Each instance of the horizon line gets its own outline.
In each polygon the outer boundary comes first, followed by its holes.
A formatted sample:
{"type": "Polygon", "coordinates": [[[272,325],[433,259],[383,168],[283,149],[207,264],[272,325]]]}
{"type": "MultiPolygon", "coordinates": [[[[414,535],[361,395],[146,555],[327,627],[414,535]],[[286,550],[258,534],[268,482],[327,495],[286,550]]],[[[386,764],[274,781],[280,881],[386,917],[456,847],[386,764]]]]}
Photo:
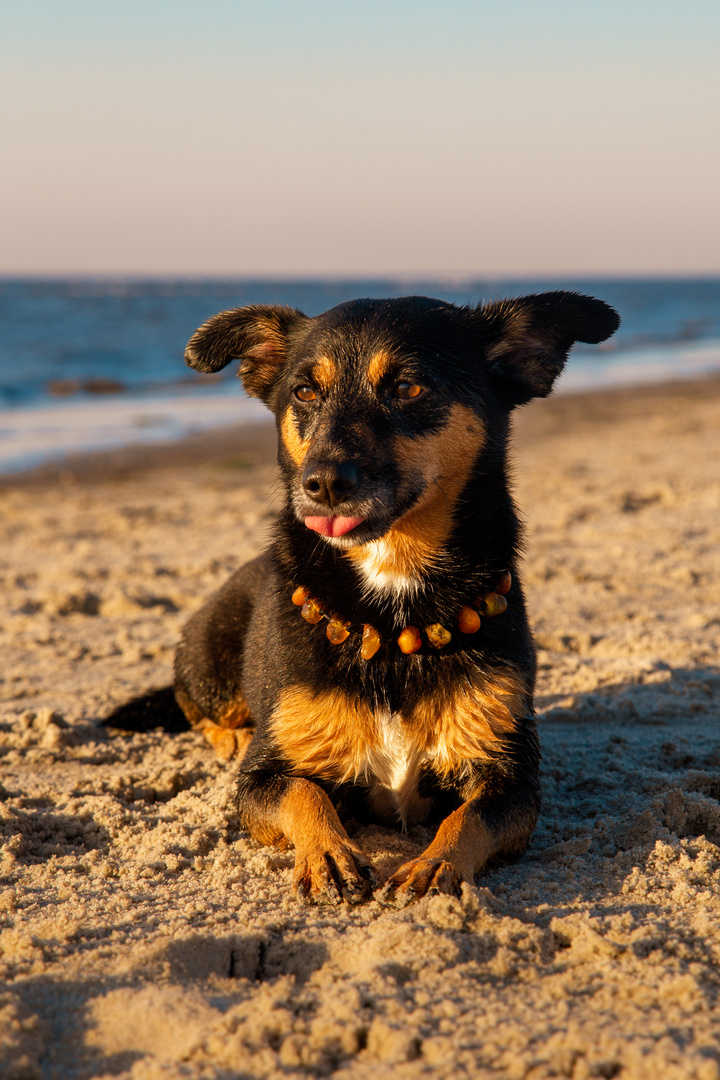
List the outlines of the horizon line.
{"type": "Polygon", "coordinates": [[[713,271],[541,271],[516,271],[504,273],[487,272],[457,273],[420,271],[416,273],[406,272],[366,272],[362,273],[340,272],[279,273],[160,271],[0,271],[0,282],[29,280],[34,281],[82,280],[111,281],[229,281],[294,283],[310,281],[320,283],[369,281],[445,283],[451,285],[480,282],[503,282],[519,280],[552,280],[560,278],[571,280],[656,281],[679,280],[695,281],[720,279],[720,267],[713,271]]]}

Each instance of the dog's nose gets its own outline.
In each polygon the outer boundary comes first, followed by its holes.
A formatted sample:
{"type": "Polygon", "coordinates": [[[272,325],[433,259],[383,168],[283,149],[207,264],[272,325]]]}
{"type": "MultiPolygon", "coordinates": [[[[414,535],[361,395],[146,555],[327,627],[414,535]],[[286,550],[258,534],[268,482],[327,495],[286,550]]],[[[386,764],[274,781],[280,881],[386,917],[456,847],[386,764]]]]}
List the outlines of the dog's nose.
{"type": "Polygon", "coordinates": [[[359,483],[359,472],[357,466],[349,461],[316,461],[308,464],[303,472],[302,483],[306,494],[317,503],[323,503],[332,507],[352,497],[359,483]]]}

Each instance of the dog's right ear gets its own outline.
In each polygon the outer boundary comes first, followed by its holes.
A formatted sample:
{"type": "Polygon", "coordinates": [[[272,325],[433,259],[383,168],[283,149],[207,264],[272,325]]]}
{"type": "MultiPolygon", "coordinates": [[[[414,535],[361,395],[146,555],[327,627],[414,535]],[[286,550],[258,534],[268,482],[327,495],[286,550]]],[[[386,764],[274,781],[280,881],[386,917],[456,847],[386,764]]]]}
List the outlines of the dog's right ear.
{"type": "Polygon", "coordinates": [[[248,394],[267,402],[273,387],[284,366],[289,334],[308,319],[300,310],[282,306],[256,305],[225,311],[211,318],[198,329],[188,343],[185,353],[185,362],[195,370],[206,373],[219,371],[235,359],[241,360],[238,373],[248,394]]]}
{"type": "Polygon", "coordinates": [[[553,291],[479,306],[473,313],[473,317],[480,320],[485,337],[486,362],[490,371],[513,405],[524,404],[532,398],[547,396],[563,369],[569,350],[575,342],[597,344],[611,336],[620,324],[619,315],[609,305],[595,298],[565,291],[553,291]]]}

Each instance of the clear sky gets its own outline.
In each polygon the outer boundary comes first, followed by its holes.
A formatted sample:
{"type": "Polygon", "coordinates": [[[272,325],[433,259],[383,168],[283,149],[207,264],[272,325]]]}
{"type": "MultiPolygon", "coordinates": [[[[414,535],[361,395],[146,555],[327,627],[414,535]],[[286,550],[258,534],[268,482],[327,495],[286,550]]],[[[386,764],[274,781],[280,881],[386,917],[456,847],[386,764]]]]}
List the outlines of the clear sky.
{"type": "Polygon", "coordinates": [[[0,273],[123,273],[281,275],[399,275],[656,274],[720,272],[720,2],[712,0],[255,0],[0,0],[0,108],[3,197],[0,201],[0,273]]]}

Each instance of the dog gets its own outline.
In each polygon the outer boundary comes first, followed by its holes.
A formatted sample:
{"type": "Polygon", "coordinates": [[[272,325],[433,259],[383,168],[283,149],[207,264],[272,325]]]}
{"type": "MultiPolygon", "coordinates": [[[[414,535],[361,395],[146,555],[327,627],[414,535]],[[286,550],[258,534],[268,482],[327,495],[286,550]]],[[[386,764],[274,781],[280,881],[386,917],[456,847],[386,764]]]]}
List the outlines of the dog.
{"type": "Polygon", "coordinates": [[[286,495],[268,550],[239,570],[188,622],[176,655],[175,697],[181,709],[224,758],[240,758],[237,794],[240,823],[258,843],[295,847],[294,890],[305,902],[356,903],[368,899],[377,883],[372,865],[341,824],[351,818],[404,827],[419,822],[437,823],[434,839],[422,854],[401,866],[385,884],[383,896],[399,904],[432,893],[458,894],[490,859],[518,856],[529,844],[540,806],[539,749],[533,706],[536,659],[517,568],[522,533],[508,483],[508,443],[512,409],[549,394],[574,342],[600,343],[620,325],[616,312],[600,300],[568,292],[550,292],[466,308],[424,297],[354,300],[314,317],[283,306],[250,306],[220,313],[201,326],[187,345],[186,362],[198,372],[216,372],[237,358],[245,391],[268,405],[278,421],[278,461],[286,495]]]}

